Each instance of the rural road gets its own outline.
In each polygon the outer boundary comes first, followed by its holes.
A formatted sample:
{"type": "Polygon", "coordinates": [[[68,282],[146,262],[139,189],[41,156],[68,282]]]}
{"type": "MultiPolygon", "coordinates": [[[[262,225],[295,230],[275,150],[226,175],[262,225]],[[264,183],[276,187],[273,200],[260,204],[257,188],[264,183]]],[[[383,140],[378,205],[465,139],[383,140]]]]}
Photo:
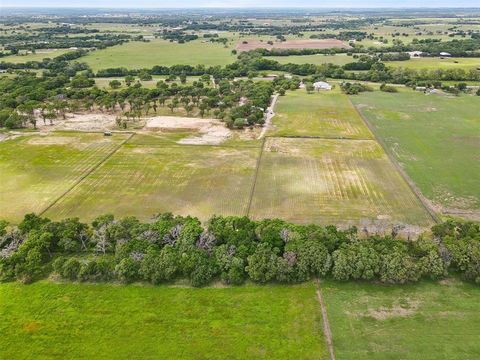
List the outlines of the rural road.
{"type": "Polygon", "coordinates": [[[261,132],[257,139],[262,139],[265,135],[268,129],[270,128],[271,124],[271,120],[275,115],[274,111],[273,111],[277,100],[279,95],[278,94],[274,95],[274,96],[270,105],[267,109],[266,113],[266,117],[264,127],[263,127],[261,132]]]}

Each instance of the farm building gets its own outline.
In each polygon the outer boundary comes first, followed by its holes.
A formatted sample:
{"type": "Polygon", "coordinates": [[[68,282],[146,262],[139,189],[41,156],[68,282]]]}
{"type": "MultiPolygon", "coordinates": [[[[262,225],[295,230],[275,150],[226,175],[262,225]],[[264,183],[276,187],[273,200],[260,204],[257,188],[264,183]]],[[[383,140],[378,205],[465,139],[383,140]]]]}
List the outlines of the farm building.
{"type": "Polygon", "coordinates": [[[316,91],[323,90],[331,90],[332,88],[333,87],[329,84],[325,82],[321,81],[313,83],[314,88],[316,91]]]}
{"type": "Polygon", "coordinates": [[[410,51],[412,52],[408,52],[408,53],[411,59],[412,58],[417,57],[421,57],[424,53],[421,51],[410,51]]]}

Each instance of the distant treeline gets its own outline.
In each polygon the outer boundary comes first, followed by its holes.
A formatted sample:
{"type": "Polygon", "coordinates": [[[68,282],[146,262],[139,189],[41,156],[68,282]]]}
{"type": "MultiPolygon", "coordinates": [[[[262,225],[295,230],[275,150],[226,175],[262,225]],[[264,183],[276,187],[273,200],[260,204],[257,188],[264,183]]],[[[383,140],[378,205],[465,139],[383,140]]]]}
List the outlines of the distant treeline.
{"type": "Polygon", "coordinates": [[[282,71],[300,76],[314,76],[326,78],[380,82],[387,82],[411,85],[424,80],[439,81],[480,81],[480,70],[474,69],[469,70],[459,69],[441,69],[419,70],[396,67],[388,67],[377,58],[368,56],[368,60],[353,61],[343,66],[331,64],[316,65],[312,64],[282,64],[276,61],[264,58],[257,52],[240,53],[238,61],[223,67],[218,66],[210,67],[202,65],[192,66],[188,65],[156,66],[150,69],[141,69],[112,68],[100,70],[96,73],[96,77],[115,77],[131,75],[135,76],[144,71],[148,71],[151,75],[177,75],[200,76],[204,74],[209,74],[218,79],[222,78],[231,79],[238,77],[254,76],[260,72],[267,71],[282,71]]]}
{"type": "Polygon", "coordinates": [[[132,39],[135,40],[142,40],[142,36],[133,37],[126,34],[99,34],[70,37],[66,36],[61,37],[53,36],[55,33],[49,33],[45,34],[22,34],[6,35],[0,36],[0,43],[5,44],[4,48],[15,53],[19,50],[30,50],[50,48],[60,48],[62,49],[74,47],[81,48],[94,48],[101,49],[125,43],[132,39]]]}
{"type": "MultiPolygon", "coordinates": [[[[78,70],[87,70],[88,66],[85,64],[71,64],[67,62],[75,60],[87,54],[89,50],[82,49],[77,50],[73,50],[64,54],[51,58],[47,57],[41,61],[30,61],[23,63],[12,63],[0,61],[0,70],[6,70],[10,69],[13,70],[36,69],[58,69],[63,67],[67,68],[74,67],[78,70]]],[[[75,73],[74,71],[72,77],[75,73]]]]}
{"type": "Polygon", "coordinates": [[[173,282],[178,279],[188,279],[192,286],[204,286],[216,280],[235,286],[247,280],[259,283],[275,282],[288,283],[302,282],[315,277],[330,277],[339,281],[365,280],[394,284],[414,282],[424,279],[440,279],[450,274],[460,274],[465,280],[480,283],[480,227],[478,223],[449,221],[431,228],[432,236],[422,236],[413,242],[397,238],[397,226],[388,236],[367,235],[359,237],[356,227],[341,231],[334,226],[298,225],[277,219],[256,221],[243,217],[213,217],[204,226],[197,218],[176,216],[166,213],[155,216],[152,221],[145,223],[131,216],[117,220],[111,215],[99,216],[89,225],[76,218],[53,221],[29,213],[17,227],[9,228],[6,222],[0,222],[0,281],[17,280],[28,283],[54,273],[65,279],[76,281],[118,281],[127,282],[142,281],[156,284],[173,282]]]}
{"type": "Polygon", "coordinates": [[[352,48],[307,49],[259,49],[253,50],[264,56],[280,56],[303,55],[327,54],[347,53],[351,54],[356,53],[403,53],[411,51],[420,51],[425,53],[425,56],[439,56],[441,52],[446,52],[456,57],[475,57],[480,56],[480,37],[472,37],[472,39],[468,39],[445,41],[440,41],[433,39],[420,40],[407,44],[396,44],[391,46],[377,47],[366,47],[359,43],[354,43],[352,48]]]}

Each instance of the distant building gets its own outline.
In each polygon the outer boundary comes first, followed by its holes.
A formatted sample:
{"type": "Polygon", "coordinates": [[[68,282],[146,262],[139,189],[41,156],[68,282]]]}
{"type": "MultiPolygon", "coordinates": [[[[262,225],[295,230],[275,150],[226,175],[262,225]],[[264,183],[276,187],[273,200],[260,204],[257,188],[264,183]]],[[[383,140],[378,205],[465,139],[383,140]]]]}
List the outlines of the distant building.
{"type": "Polygon", "coordinates": [[[440,56],[445,57],[449,57],[452,55],[450,53],[446,52],[440,52],[440,56]]]}
{"type": "Polygon", "coordinates": [[[313,86],[316,91],[323,90],[331,90],[332,88],[333,87],[329,84],[325,82],[321,81],[313,83],[313,86]]]}
{"type": "Polygon", "coordinates": [[[421,51],[410,51],[412,52],[408,52],[408,53],[410,57],[410,58],[421,57],[424,53],[421,51]]]}

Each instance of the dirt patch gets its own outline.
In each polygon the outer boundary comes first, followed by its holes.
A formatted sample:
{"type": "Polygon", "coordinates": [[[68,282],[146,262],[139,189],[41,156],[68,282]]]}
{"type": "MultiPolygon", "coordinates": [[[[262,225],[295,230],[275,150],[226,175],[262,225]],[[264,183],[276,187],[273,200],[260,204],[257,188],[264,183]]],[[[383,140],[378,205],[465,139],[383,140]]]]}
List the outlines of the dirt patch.
{"type": "Polygon", "coordinates": [[[115,115],[110,114],[92,113],[85,114],[68,114],[65,119],[55,119],[53,125],[45,125],[41,119],[37,123],[38,129],[42,131],[55,130],[67,130],[90,131],[102,131],[116,127],[115,119],[115,115]]]}
{"type": "Polygon", "coordinates": [[[33,321],[26,324],[25,324],[23,328],[25,332],[30,333],[36,332],[37,330],[41,328],[41,325],[37,322],[33,321]]]}
{"type": "Polygon", "coordinates": [[[270,50],[273,49],[317,49],[340,48],[350,48],[350,46],[344,42],[336,39],[306,39],[302,40],[291,40],[280,42],[273,42],[273,44],[269,44],[265,41],[253,40],[244,40],[239,42],[236,47],[237,51],[243,52],[261,48],[270,50]]]}
{"type": "Polygon", "coordinates": [[[452,193],[446,188],[441,186],[438,186],[433,189],[434,194],[434,198],[439,202],[446,205],[442,212],[448,211],[453,212],[471,211],[478,206],[478,199],[473,196],[467,196],[463,197],[457,196],[452,193]]]}
{"type": "Polygon", "coordinates": [[[37,136],[39,137],[35,137],[28,140],[28,144],[33,145],[65,145],[70,144],[79,140],[75,137],[50,136],[37,136]]]}
{"type": "Polygon", "coordinates": [[[385,320],[398,317],[405,317],[410,316],[415,314],[420,304],[420,301],[407,298],[400,304],[395,304],[391,307],[381,307],[377,309],[370,309],[361,315],[363,316],[372,317],[377,320],[385,320]]]}
{"type": "Polygon", "coordinates": [[[178,141],[179,144],[200,145],[217,145],[222,143],[226,140],[231,137],[231,132],[224,124],[217,120],[213,119],[203,119],[183,117],[165,116],[161,116],[148,119],[146,124],[145,129],[153,131],[171,132],[172,131],[192,131],[198,133],[198,135],[189,136],[178,141]]]}
{"type": "Polygon", "coordinates": [[[440,285],[447,286],[452,286],[457,285],[458,282],[451,278],[446,278],[448,279],[443,279],[438,282],[440,285]]]}

